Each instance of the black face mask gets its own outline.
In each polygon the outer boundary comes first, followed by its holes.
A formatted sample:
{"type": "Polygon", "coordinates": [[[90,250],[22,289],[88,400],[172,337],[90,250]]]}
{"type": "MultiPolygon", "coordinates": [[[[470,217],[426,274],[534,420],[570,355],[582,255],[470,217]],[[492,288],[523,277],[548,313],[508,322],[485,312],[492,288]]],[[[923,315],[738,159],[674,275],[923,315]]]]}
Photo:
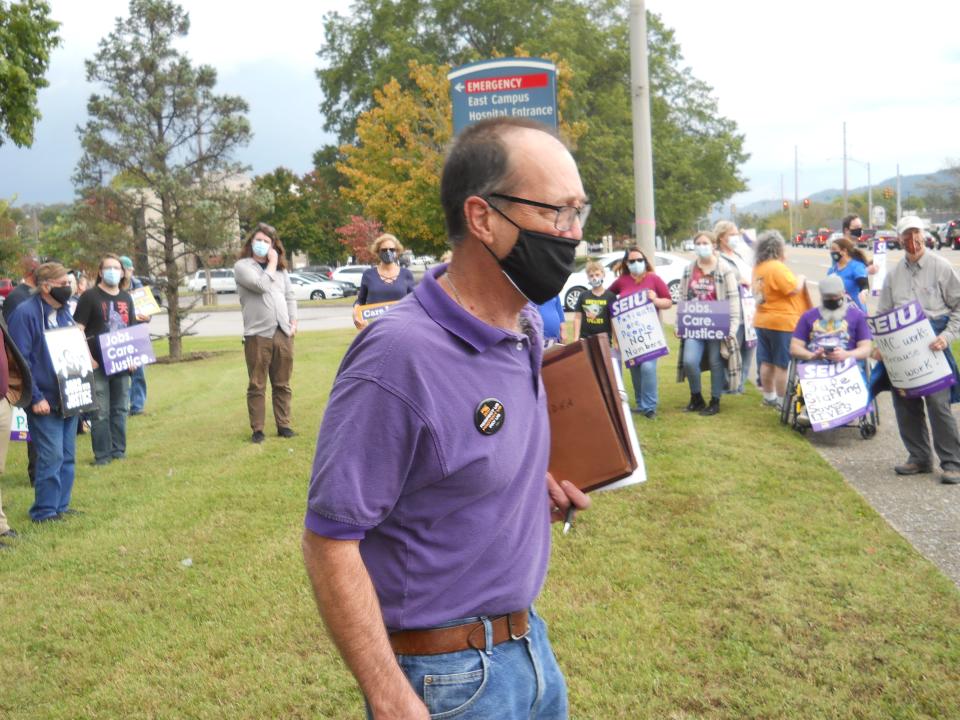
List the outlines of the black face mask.
{"type": "Polygon", "coordinates": [[[491,206],[519,230],[517,242],[505,258],[499,259],[488,246],[484,246],[498,262],[503,272],[520,293],[530,301],[539,305],[556,296],[574,269],[575,253],[580,241],[559,236],[527,230],[519,226],[497,208],[491,206]]]}
{"type": "Polygon", "coordinates": [[[397,256],[396,251],[392,250],[383,250],[379,252],[379,257],[381,261],[385,264],[391,264],[396,262],[397,256]]]}
{"type": "Polygon", "coordinates": [[[862,228],[858,228],[854,229],[850,229],[849,232],[850,235],[855,238],[859,238],[862,236],[862,232],[863,232],[862,228]]]}
{"type": "Polygon", "coordinates": [[[828,310],[838,310],[841,306],[844,301],[840,298],[824,298],[822,301],[823,307],[828,310]]]}
{"type": "Polygon", "coordinates": [[[841,253],[837,252],[831,252],[830,254],[832,259],[835,263],[839,262],[841,258],[841,253]]]}
{"type": "Polygon", "coordinates": [[[72,295],[71,287],[68,285],[66,286],[61,286],[51,287],[49,293],[53,299],[62,305],[66,304],[72,295]]]}

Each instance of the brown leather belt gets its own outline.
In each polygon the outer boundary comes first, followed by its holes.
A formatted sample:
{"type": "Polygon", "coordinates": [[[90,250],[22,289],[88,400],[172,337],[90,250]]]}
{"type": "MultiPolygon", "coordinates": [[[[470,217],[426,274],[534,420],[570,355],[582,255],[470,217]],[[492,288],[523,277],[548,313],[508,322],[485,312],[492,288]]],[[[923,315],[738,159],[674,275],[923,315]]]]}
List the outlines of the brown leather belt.
{"type": "MultiPolygon", "coordinates": [[[[448,627],[420,630],[399,631],[389,635],[393,653],[407,655],[432,655],[455,652],[471,649],[486,650],[484,623],[477,621],[448,627]]],[[[529,633],[529,615],[527,609],[505,615],[491,618],[494,645],[511,640],[520,640],[529,633]]]]}

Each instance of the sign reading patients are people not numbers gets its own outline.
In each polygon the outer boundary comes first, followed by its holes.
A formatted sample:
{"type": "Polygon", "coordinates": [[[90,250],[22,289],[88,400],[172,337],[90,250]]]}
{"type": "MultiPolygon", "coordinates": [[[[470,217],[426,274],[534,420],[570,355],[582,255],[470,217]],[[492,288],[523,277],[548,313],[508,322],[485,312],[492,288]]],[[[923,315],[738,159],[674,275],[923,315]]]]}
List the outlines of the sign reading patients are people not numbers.
{"type": "Polygon", "coordinates": [[[535,120],[553,128],[557,128],[556,89],[557,68],[552,62],[537,58],[506,57],[467,64],[451,70],[448,74],[453,111],[453,131],[455,135],[471,125],[491,117],[514,117],[535,120]]]}

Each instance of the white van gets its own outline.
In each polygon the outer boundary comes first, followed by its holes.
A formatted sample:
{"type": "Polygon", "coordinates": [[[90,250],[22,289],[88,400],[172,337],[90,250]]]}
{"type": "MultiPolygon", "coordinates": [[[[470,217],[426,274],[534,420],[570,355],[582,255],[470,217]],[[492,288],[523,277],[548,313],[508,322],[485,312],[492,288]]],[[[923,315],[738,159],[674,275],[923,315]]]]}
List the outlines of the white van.
{"type": "MultiPolygon", "coordinates": [[[[232,267],[231,269],[211,269],[210,271],[212,290],[217,293],[237,293],[237,287],[232,267]]],[[[190,277],[187,283],[188,290],[195,292],[202,292],[206,290],[207,283],[206,270],[198,270],[195,274],[190,277]]]]}

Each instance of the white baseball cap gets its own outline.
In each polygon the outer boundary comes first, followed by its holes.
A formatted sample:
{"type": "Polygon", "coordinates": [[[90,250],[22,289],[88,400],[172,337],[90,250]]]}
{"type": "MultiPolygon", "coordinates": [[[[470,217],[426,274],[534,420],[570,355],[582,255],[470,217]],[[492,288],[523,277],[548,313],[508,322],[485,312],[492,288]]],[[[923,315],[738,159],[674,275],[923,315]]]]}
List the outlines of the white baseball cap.
{"type": "Polygon", "coordinates": [[[909,215],[901,218],[901,219],[897,226],[897,232],[901,235],[908,230],[913,229],[918,229],[922,232],[924,229],[924,225],[921,219],[914,215],[909,215]]]}

